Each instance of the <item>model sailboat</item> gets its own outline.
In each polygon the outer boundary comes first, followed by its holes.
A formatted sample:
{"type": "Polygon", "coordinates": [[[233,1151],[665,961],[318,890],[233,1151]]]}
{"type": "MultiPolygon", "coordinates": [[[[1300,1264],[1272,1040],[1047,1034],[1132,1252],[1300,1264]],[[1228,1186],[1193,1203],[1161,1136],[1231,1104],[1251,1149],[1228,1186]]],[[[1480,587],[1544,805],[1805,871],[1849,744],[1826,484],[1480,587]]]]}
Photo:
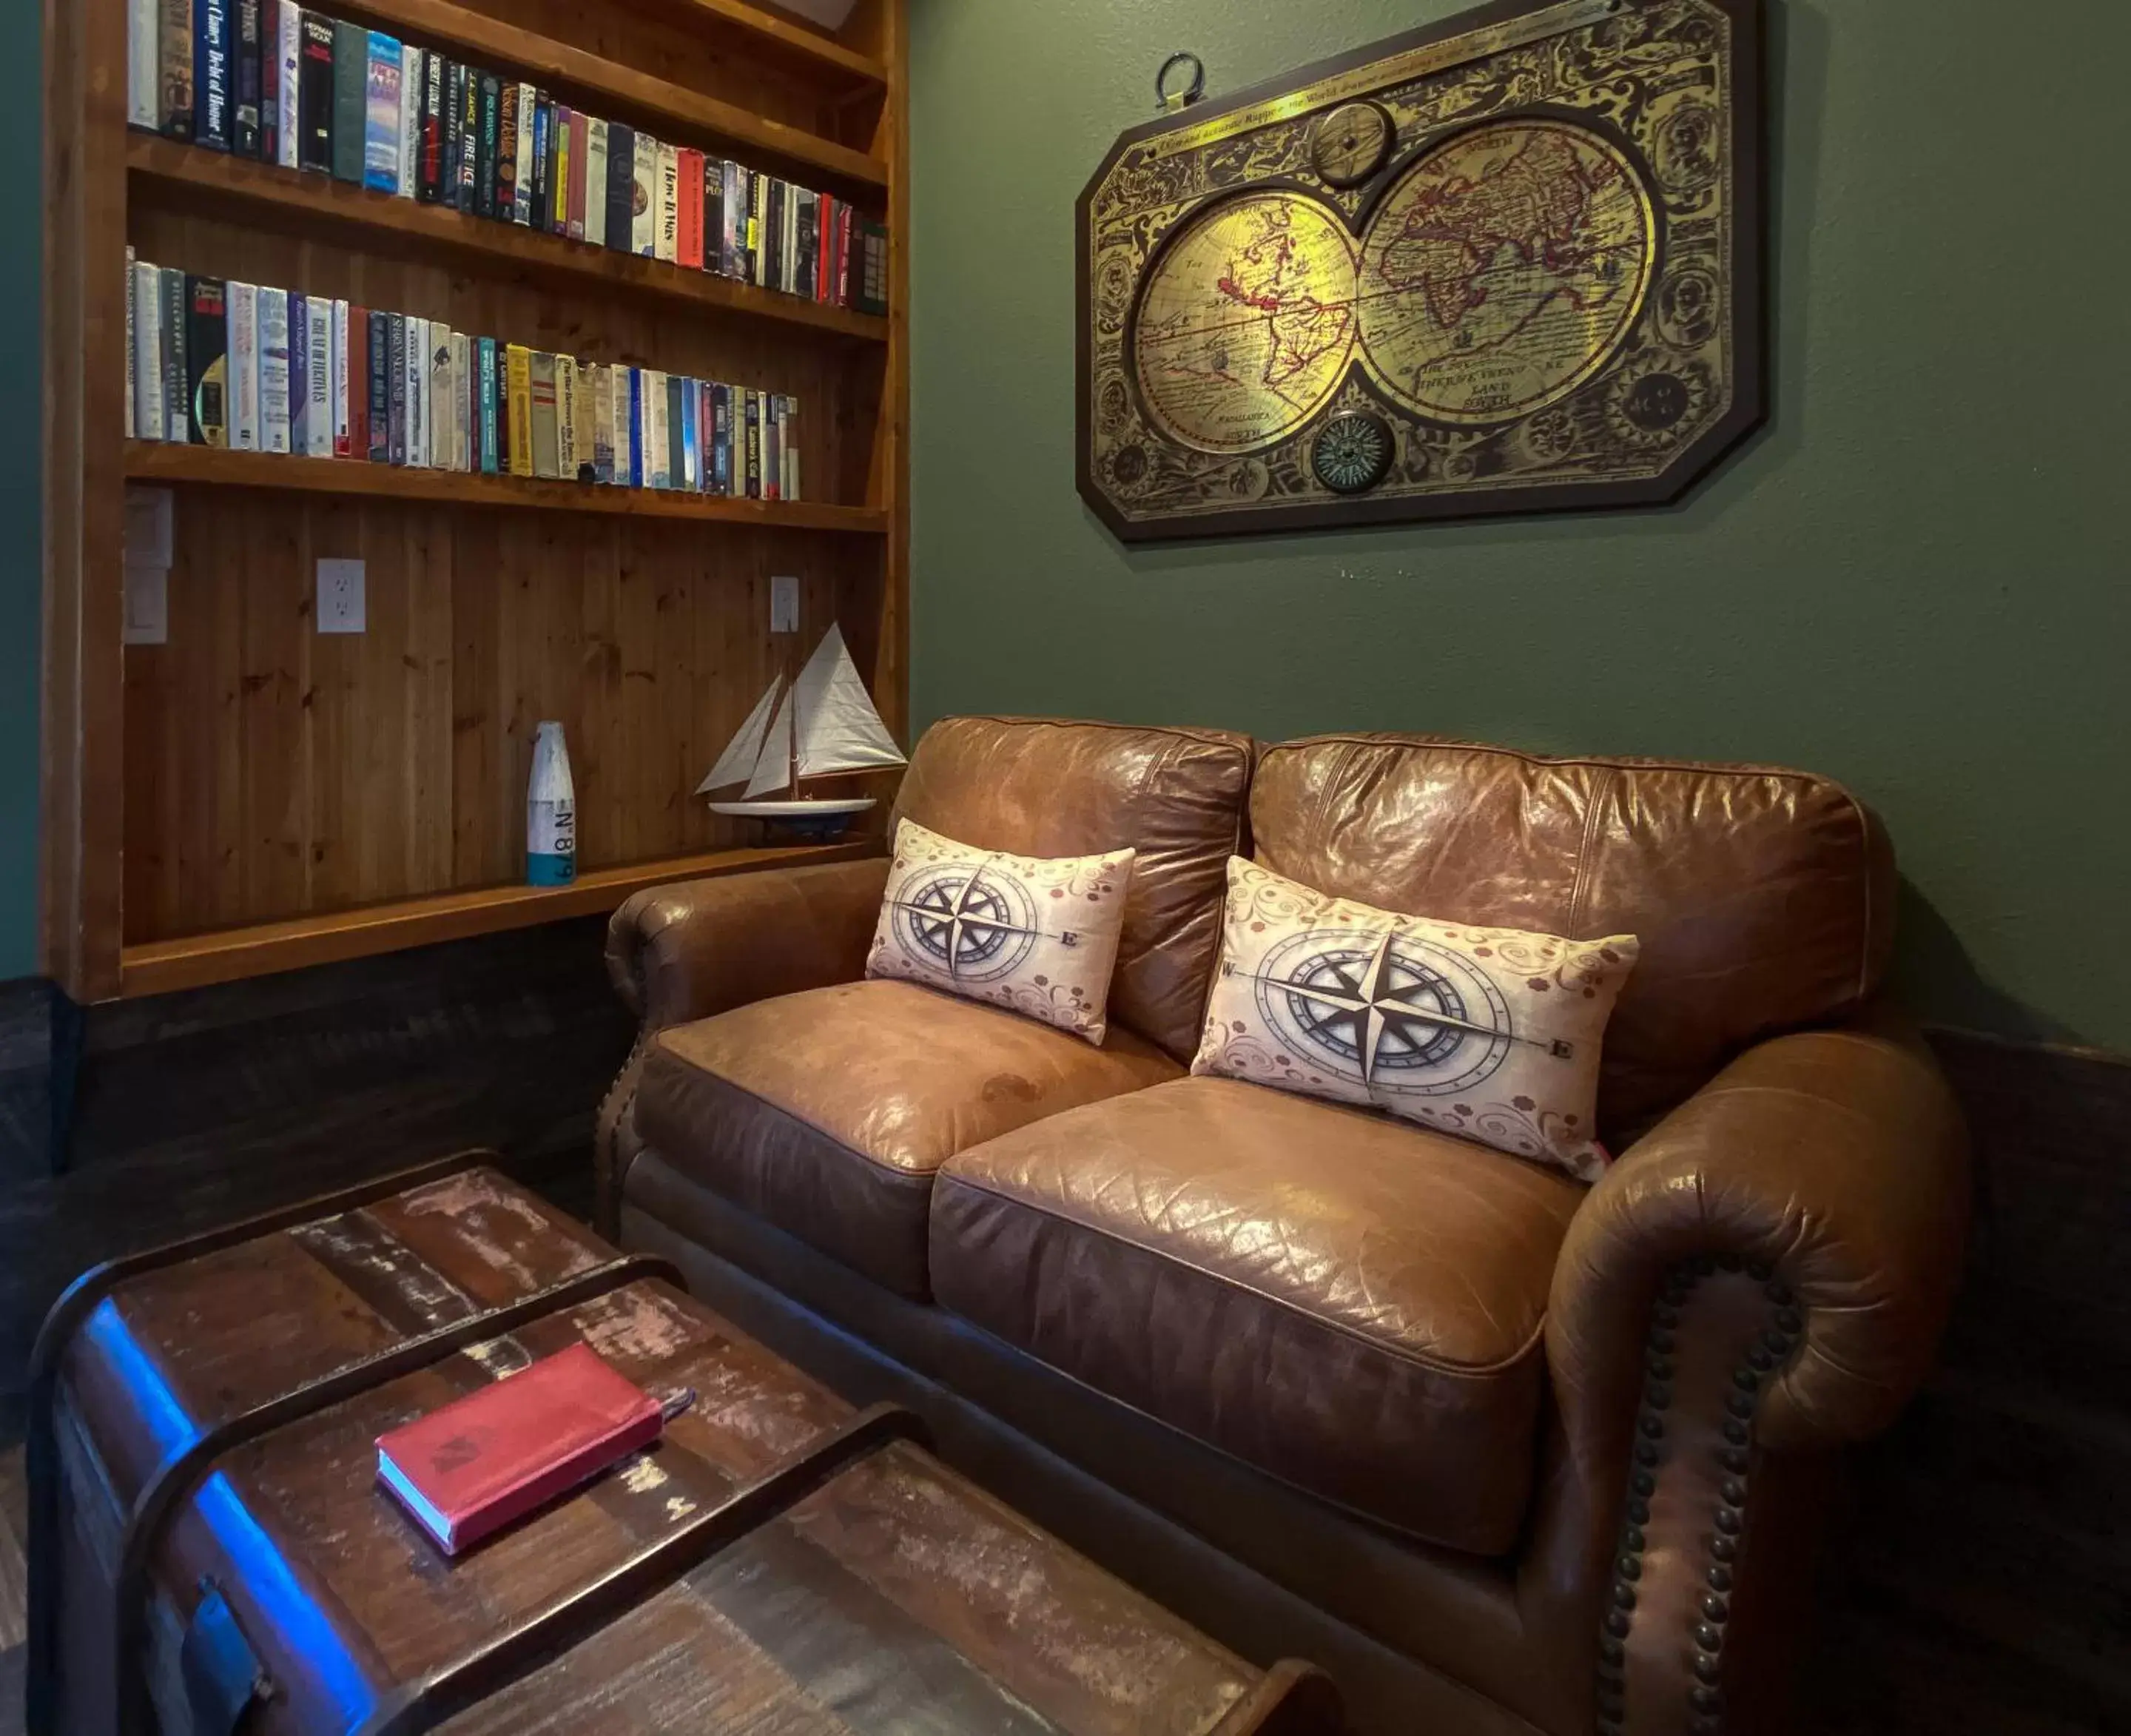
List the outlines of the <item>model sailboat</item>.
{"type": "Polygon", "coordinates": [[[721,815],[759,818],[817,833],[834,833],[850,818],[876,805],[871,798],[830,798],[807,796],[806,785],[814,779],[896,768],[907,763],[873,704],[838,628],[833,627],[795,679],[779,675],[758,703],[697,791],[700,794],[744,784],[740,800],[711,802],[711,811],[721,815]]]}

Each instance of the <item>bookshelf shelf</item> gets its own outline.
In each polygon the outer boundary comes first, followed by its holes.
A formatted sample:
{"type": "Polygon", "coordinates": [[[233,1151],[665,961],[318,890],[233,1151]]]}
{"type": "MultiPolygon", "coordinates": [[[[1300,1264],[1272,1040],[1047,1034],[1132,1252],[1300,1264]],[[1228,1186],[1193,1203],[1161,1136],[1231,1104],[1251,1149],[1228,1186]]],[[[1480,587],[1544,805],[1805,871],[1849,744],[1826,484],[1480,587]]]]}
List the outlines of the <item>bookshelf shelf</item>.
{"type": "Polygon", "coordinates": [[[553,511],[639,519],[661,519],[882,536],[890,529],[885,511],[811,501],[781,502],[727,498],[652,489],[629,489],[512,477],[414,469],[349,460],[318,459],[150,442],[127,442],[126,473],[129,481],[280,490],[305,494],[553,511]]]}
{"type": "MultiPolygon", "coordinates": [[[[515,69],[561,94],[602,99],[611,114],[615,109],[680,126],[773,160],[761,165],[816,170],[867,189],[886,189],[891,178],[884,160],[596,55],[443,0],[351,0],[341,9],[352,17],[370,18],[425,46],[462,50],[472,59],[515,69]]],[[[729,18],[726,7],[705,9],[729,18]]]]}
{"type": "Polygon", "coordinates": [[[870,853],[869,844],[850,843],[725,850],[588,872],[567,888],[540,888],[517,885],[484,888],[127,947],[121,957],[121,993],[127,997],[159,994],[611,911],[637,890],[661,885],[778,868],[847,861],[870,853]]]}
{"type": "Polygon", "coordinates": [[[129,175],[169,204],[214,209],[270,211],[273,219],[424,257],[471,257],[575,283],[588,282],[661,298],[695,309],[778,322],[864,343],[885,343],[889,329],[887,319],[755,287],[718,276],[386,194],[318,175],[298,172],[134,132],[127,139],[129,175]]]}

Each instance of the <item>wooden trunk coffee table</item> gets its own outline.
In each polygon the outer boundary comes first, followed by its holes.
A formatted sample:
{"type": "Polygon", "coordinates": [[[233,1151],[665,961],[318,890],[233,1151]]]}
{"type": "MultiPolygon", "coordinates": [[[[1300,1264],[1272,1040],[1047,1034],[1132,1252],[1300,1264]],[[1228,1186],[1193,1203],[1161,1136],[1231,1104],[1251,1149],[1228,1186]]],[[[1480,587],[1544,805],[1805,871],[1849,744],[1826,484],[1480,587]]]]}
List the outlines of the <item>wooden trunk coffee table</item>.
{"type": "Polygon", "coordinates": [[[1320,1674],[1291,1663],[1258,1671],[1055,1541],[929,1455],[908,1412],[855,1409],[692,1300],[663,1262],[618,1253],[471,1156],[91,1272],[53,1310],[32,1364],[31,1736],[450,1730],[456,1736],[635,1736],[648,1731],[823,1736],[920,1731],[948,1736],[1175,1736],[1338,1729],[1337,1696],[1320,1674]],[[691,1386],[699,1397],[656,1446],[455,1561],[443,1556],[373,1482],[378,1434],[581,1339],[647,1388],[691,1386]]]}

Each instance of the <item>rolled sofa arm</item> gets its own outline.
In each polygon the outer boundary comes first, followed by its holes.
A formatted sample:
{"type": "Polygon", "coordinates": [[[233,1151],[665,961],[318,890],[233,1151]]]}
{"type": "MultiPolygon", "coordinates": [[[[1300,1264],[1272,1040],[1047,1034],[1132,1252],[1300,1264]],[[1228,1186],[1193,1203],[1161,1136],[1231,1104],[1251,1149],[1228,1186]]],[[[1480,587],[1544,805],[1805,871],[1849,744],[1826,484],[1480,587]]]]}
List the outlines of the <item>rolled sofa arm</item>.
{"type": "Polygon", "coordinates": [[[633,895],[611,919],[606,950],[609,972],[619,995],[640,1019],[637,1043],[600,1111],[595,1154],[597,1225],[611,1238],[617,1227],[621,1182],[639,1149],[634,1123],[635,1096],[646,1048],[659,1031],[759,1000],[858,979],[862,974],[886,885],[888,860],[879,858],[731,876],[652,888],[633,895]]]}
{"type": "Polygon", "coordinates": [[[1582,1203],[1558,1259],[1544,1333],[1558,1432],[1534,1558],[1520,1582],[1527,1615],[1596,1660],[1587,1713],[1600,1736],[1728,1736],[1792,1729],[1785,1706],[1809,1623],[1812,1575],[1836,1450],[1888,1427],[1929,1371],[1961,1276],[1971,1199],[1966,1134],[1951,1092],[1920,1041],[1892,1028],[1792,1034],[1752,1048],[1626,1151],[1582,1203]]]}

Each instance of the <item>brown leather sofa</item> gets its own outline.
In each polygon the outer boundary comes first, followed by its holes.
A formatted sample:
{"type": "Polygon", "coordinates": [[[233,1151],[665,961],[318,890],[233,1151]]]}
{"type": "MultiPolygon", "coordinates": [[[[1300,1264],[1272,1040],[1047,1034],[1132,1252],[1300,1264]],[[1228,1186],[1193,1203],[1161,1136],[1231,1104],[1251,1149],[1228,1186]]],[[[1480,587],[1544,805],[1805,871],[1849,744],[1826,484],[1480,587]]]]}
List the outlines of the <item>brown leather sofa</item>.
{"type": "Polygon", "coordinates": [[[610,964],[644,1035],[601,1119],[601,1211],[625,1244],[673,1256],[714,1305],[847,1390],[917,1404],[949,1451],[1009,1499],[1247,1654],[1309,1654],[1340,1678],[1362,1730],[1564,1735],[1786,1730],[1838,1450],[1884,1428],[1924,1374],[1951,1299],[1969,1209],[1964,1132],[1931,1060],[1876,1005],[1892,937],[1893,860],[1871,816],[1839,786],[1784,770],[1531,755],[1425,739],[1339,736],[1269,748],[1219,732],[965,717],[937,725],[915,751],[898,811],[967,843],[1043,856],[1138,849],[1105,1047],[916,986],[861,980],[886,871],[877,860],[660,889],[634,898],[613,921],[610,964]],[[1573,935],[1635,933],[1644,950],[1607,1033],[1599,1120],[1618,1161],[1596,1187],[1408,1124],[1187,1072],[1216,952],[1225,858],[1241,851],[1311,886],[1401,910],[1573,935]]]}

